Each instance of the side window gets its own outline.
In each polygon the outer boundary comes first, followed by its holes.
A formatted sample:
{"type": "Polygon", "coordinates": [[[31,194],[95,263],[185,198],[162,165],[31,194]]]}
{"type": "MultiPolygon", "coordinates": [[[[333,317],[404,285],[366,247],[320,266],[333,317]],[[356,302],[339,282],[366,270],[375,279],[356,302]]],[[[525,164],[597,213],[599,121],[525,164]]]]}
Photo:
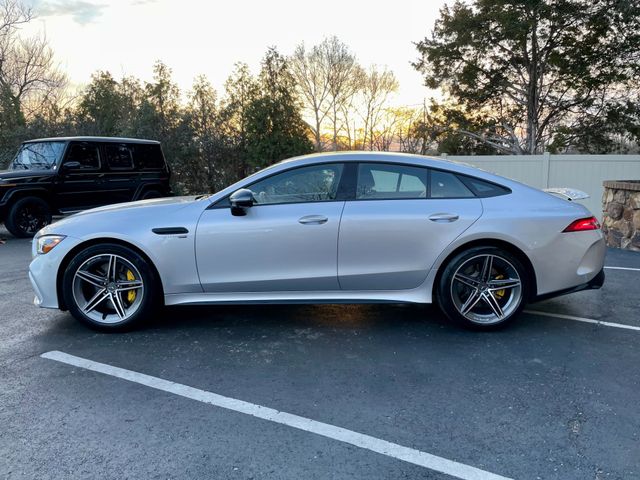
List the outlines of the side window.
{"type": "Polygon", "coordinates": [[[118,170],[133,169],[133,161],[130,149],[126,144],[109,143],[105,145],[107,163],[110,169],[118,170]]]}
{"type": "Polygon", "coordinates": [[[430,186],[431,198],[467,198],[476,196],[473,193],[455,174],[447,172],[435,170],[431,170],[431,181],[430,186]]]}
{"type": "Polygon", "coordinates": [[[248,187],[254,194],[255,202],[259,205],[309,202],[317,202],[335,200],[343,168],[343,164],[323,164],[293,169],[277,174],[253,184],[248,187]]]}
{"type": "Polygon", "coordinates": [[[360,164],[358,170],[358,180],[356,192],[356,199],[418,199],[427,197],[427,186],[428,170],[424,168],[401,165],[396,165],[377,163],[370,164],[360,164]]]}
{"type": "Polygon", "coordinates": [[[74,143],[70,145],[66,157],[65,162],[78,162],[81,170],[98,170],[100,167],[100,161],[98,147],[96,144],[89,143],[83,142],[85,143],[74,143]]]}
{"type": "Polygon", "coordinates": [[[478,197],[491,197],[509,194],[511,190],[505,187],[482,180],[474,177],[462,176],[461,178],[465,184],[471,188],[478,197]]]}
{"type": "Polygon", "coordinates": [[[136,144],[130,146],[133,151],[134,158],[139,168],[147,170],[161,170],[164,166],[164,161],[160,145],[156,144],[136,144]]]}

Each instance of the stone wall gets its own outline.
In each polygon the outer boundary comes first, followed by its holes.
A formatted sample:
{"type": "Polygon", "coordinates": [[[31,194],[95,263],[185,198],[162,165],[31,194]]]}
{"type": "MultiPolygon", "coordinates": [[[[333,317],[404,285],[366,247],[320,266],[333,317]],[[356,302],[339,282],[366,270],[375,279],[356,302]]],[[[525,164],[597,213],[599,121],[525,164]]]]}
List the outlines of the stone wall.
{"type": "Polygon", "coordinates": [[[640,180],[633,181],[603,181],[604,188],[603,199],[603,232],[608,246],[636,251],[640,251],[640,180]]]}

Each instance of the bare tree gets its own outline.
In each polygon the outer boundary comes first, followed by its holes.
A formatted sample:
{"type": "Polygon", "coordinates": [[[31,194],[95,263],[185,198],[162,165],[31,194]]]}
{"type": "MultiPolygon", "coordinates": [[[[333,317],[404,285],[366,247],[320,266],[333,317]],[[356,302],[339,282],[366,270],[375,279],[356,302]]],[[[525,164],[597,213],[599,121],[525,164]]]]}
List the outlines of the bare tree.
{"type": "Polygon", "coordinates": [[[332,127],[332,149],[337,151],[341,118],[346,106],[351,104],[354,96],[361,88],[362,70],[355,58],[346,45],[334,36],[324,40],[320,46],[328,63],[328,83],[330,110],[330,116],[332,127]]]}
{"type": "Polygon", "coordinates": [[[329,67],[325,52],[320,46],[314,46],[311,50],[307,50],[303,43],[297,46],[290,60],[291,71],[306,110],[311,113],[314,123],[311,127],[313,132],[316,151],[322,151],[322,125],[329,110],[328,100],[329,92],[329,67]]]}
{"type": "Polygon", "coordinates": [[[4,68],[0,73],[0,84],[10,92],[16,105],[21,107],[23,114],[28,116],[36,112],[39,105],[64,86],[66,82],[66,76],[57,69],[53,52],[49,46],[45,36],[17,40],[8,53],[8,61],[4,63],[4,68]]]}
{"type": "MultiPolygon", "coordinates": [[[[35,114],[47,104],[54,93],[59,91],[64,86],[66,77],[58,70],[51,50],[45,36],[26,38],[20,35],[20,27],[29,22],[33,17],[32,10],[18,0],[0,0],[0,143],[4,151],[11,151],[19,142],[19,138],[26,125],[26,118],[35,114]]],[[[1,164],[7,159],[0,159],[1,164]]]]}
{"type": "Polygon", "coordinates": [[[0,2],[0,38],[10,35],[10,33],[21,25],[27,23],[32,19],[33,15],[32,9],[29,7],[16,0],[4,0],[0,2]]]}
{"type": "Polygon", "coordinates": [[[364,123],[362,143],[364,149],[374,150],[376,131],[383,117],[384,109],[388,101],[391,94],[397,91],[398,87],[398,83],[392,71],[385,69],[381,71],[375,66],[371,66],[366,76],[361,93],[362,97],[361,114],[364,123]]]}
{"type": "Polygon", "coordinates": [[[353,102],[353,98],[359,89],[362,82],[362,70],[347,45],[341,42],[337,37],[333,36],[323,40],[319,45],[314,46],[311,50],[307,50],[303,43],[298,46],[291,58],[292,71],[301,97],[307,110],[313,118],[312,129],[314,136],[316,150],[322,150],[325,122],[329,120],[331,127],[331,145],[333,150],[337,150],[339,145],[339,137],[343,128],[347,129],[346,134],[350,137],[350,130],[345,115],[353,102]]]}

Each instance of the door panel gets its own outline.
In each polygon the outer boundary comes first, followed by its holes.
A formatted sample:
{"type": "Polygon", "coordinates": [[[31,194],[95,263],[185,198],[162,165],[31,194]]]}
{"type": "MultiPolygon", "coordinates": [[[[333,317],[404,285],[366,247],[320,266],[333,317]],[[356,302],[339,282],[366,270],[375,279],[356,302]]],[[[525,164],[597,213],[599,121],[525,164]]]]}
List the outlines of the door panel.
{"type": "Polygon", "coordinates": [[[109,193],[109,203],[119,203],[131,201],[138,187],[140,180],[138,172],[134,169],[134,165],[131,146],[123,143],[106,143],[102,145],[105,154],[107,170],[105,176],[104,187],[109,193]]]}
{"type": "Polygon", "coordinates": [[[201,282],[205,292],[297,291],[308,290],[338,290],[337,271],[337,248],[339,224],[344,202],[331,201],[270,205],[258,205],[248,208],[246,216],[233,216],[228,208],[207,209],[199,220],[196,237],[196,258],[201,282]]]}
{"type": "Polygon", "coordinates": [[[73,142],[68,145],[57,179],[56,190],[58,206],[62,211],[71,211],[103,205],[108,203],[109,199],[104,186],[105,177],[102,165],[98,144],[90,142],[73,142]],[[69,169],[65,165],[71,162],[75,164],[73,169],[69,169]]]}
{"type": "Polygon", "coordinates": [[[482,210],[481,200],[475,198],[462,199],[417,199],[348,201],[345,206],[341,221],[339,240],[338,271],[340,285],[343,290],[391,290],[415,288],[424,281],[431,267],[441,252],[480,217],[482,210]]]}

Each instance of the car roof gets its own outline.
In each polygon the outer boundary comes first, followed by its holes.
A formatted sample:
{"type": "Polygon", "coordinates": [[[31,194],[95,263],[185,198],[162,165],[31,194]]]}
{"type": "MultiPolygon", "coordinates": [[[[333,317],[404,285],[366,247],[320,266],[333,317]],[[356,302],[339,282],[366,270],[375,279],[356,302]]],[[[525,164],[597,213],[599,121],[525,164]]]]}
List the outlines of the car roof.
{"type": "Polygon", "coordinates": [[[24,143],[28,143],[52,141],[75,141],[98,142],[132,143],[145,144],[160,144],[160,142],[154,140],[130,138],[116,137],[88,136],[70,136],[68,137],[55,137],[34,139],[23,142],[24,143]]]}
{"type": "Polygon", "coordinates": [[[532,188],[510,179],[499,176],[465,163],[436,157],[397,152],[359,151],[339,151],[337,152],[322,152],[290,158],[272,165],[252,174],[214,194],[210,199],[214,203],[238,188],[242,188],[264,178],[290,169],[322,163],[343,162],[362,162],[371,163],[375,162],[405,164],[443,170],[466,175],[485,180],[510,188],[532,188]]]}
{"type": "Polygon", "coordinates": [[[303,164],[312,163],[315,161],[366,162],[380,162],[406,164],[411,164],[456,171],[460,173],[473,173],[477,172],[490,173],[466,163],[455,161],[439,157],[414,154],[399,152],[375,151],[338,151],[336,152],[322,152],[290,158],[275,164],[271,167],[280,166],[285,166],[298,163],[303,164]]]}

